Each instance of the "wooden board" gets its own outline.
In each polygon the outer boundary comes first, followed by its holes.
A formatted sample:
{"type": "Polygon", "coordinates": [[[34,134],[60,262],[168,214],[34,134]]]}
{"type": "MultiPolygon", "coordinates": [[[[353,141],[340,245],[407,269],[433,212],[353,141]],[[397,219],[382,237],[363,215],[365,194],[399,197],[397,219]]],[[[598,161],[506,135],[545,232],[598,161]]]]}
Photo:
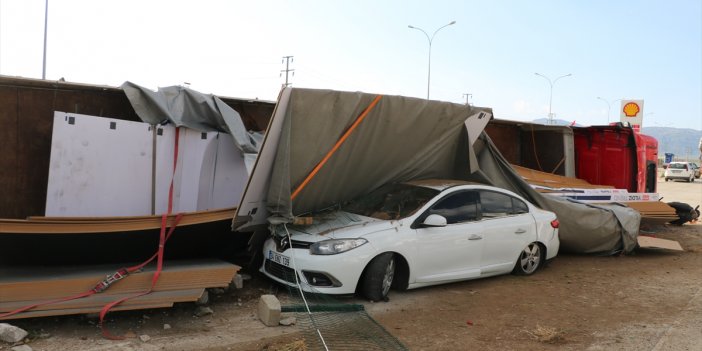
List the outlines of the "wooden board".
{"type": "MultiPolygon", "coordinates": [[[[104,279],[107,274],[111,274],[121,267],[112,265],[98,265],[100,266],[76,267],[0,267],[0,301],[5,302],[42,300],[50,300],[75,295],[91,289],[98,283],[104,279]]],[[[187,261],[165,262],[163,270],[153,291],[166,291],[215,287],[226,287],[231,281],[240,267],[223,261],[215,260],[189,260],[187,261]]],[[[143,292],[150,287],[155,264],[145,268],[143,272],[134,273],[112,285],[107,291],[112,294],[143,292]]]]}
{"type": "Polygon", "coordinates": [[[646,236],[639,235],[637,240],[640,247],[643,248],[655,248],[672,250],[679,251],[684,251],[680,244],[676,241],[646,236]]]}
{"type": "MultiPolygon", "coordinates": [[[[161,228],[161,215],[153,216],[107,217],[31,217],[26,220],[0,219],[0,233],[23,234],[82,234],[103,233],[137,231],[161,228]]],[[[200,224],[232,219],[237,208],[228,208],[226,209],[186,213],[180,222],[179,226],[200,224]]],[[[169,215],[168,220],[168,227],[172,225],[175,215],[169,215]]]]}
{"type": "MultiPolygon", "coordinates": [[[[119,306],[132,306],[162,304],[163,303],[188,302],[195,301],[201,297],[204,291],[203,287],[194,289],[186,289],[182,290],[153,292],[147,295],[133,298],[124,302],[119,306]]],[[[109,293],[109,289],[108,291],[83,298],[40,306],[30,311],[51,310],[83,309],[88,308],[98,308],[104,306],[109,303],[127,297],[135,295],[133,294],[121,294],[109,293]]],[[[36,304],[41,301],[32,300],[24,301],[4,302],[0,303],[0,313],[16,310],[25,306],[36,304]]]]}
{"type": "Polygon", "coordinates": [[[514,170],[529,184],[555,188],[570,188],[593,189],[610,189],[614,187],[605,185],[594,185],[584,180],[577,178],[567,177],[535,170],[515,165],[511,165],[514,170]]]}

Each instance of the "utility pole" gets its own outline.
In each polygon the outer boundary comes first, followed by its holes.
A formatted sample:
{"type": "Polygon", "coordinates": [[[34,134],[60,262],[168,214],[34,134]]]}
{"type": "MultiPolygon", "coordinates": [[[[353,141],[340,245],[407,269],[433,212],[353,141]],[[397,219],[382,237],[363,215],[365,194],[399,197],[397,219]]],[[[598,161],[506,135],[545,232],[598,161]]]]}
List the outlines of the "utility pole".
{"type": "Polygon", "coordinates": [[[287,87],[291,85],[293,83],[289,83],[289,75],[292,71],[292,76],[294,76],[294,69],[290,69],[289,66],[292,61],[293,63],[293,56],[284,56],[282,62],[285,63],[285,69],[281,71],[281,77],[283,72],[285,72],[285,82],[283,86],[283,87],[287,87]]]}
{"type": "Polygon", "coordinates": [[[46,79],[46,60],[47,42],[47,38],[48,16],[48,0],[45,0],[45,11],[44,32],[43,53],[42,77],[42,81],[46,79]]]}
{"type": "Polygon", "coordinates": [[[464,93],[466,94],[463,94],[463,96],[466,100],[465,105],[472,106],[469,101],[470,98],[472,98],[472,94],[468,93],[464,93]]]}

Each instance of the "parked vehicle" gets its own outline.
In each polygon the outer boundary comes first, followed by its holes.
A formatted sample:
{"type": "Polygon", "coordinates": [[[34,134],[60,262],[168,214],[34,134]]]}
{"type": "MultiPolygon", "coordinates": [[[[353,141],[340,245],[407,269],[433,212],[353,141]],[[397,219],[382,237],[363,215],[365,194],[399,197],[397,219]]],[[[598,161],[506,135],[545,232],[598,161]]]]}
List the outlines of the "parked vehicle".
{"type": "Polygon", "coordinates": [[[694,170],[694,176],[699,179],[701,175],[700,168],[696,163],[692,162],[690,163],[694,170]]]}
{"type": "Polygon", "coordinates": [[[678,179],[685,180],[688,182],[693,182],[696,176],[695,169],[690,162],[671,162],[665,170],[664,175],[665,181],[678,179]]]}
{"type": "Polygon", "coordinates": [[[263,246],[264,262],[260,270],[274,281],[292,286],[300,285],[304,291],[329,294],[349,294],[358,293],[373,301],[385,299],[391,287],[401,290],[510,273],[530,275],[537,271],[544,263],[557,255],[560,244],[558,234],[558,221],[554,213],[539,209],[515,193],[499,188],[461,181],[447,180],[423,180],[383,186],[342,206],[338,209],[314,216],[314,224],[303,226],[279,226],[263,246]]]}

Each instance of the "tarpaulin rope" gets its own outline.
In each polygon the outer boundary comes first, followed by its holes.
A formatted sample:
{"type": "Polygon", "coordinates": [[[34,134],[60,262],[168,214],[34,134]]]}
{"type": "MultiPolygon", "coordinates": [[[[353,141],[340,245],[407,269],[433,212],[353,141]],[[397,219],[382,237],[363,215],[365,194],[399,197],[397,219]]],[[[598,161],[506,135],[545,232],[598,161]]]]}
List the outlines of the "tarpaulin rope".
{"type": "Polygon", "coordinates": [[[152,279],[152,283],[149,289],[143,292],[114,301],[104,306],[99,315],[100,320],[99,323],[103,334],[106,338],[113,339],[124,339],[124,337],[120,337],[110,334],[103,324],[104,318],[110,309],[129,299],[149,294],[155,286],[161,273],[163,266],[163,256],[166,241],[171,237],[175,229],[184,215],[181,213],[177,214],[171,224],[170,228],[167,233],[165,228],[168,228],[168,218],[172,211],[173,194],[174,180],[178,157],[179,132],[179,128],[176,128],[174,158],[174,168],[169,191],[168,207],[167,212],[162,215],[158,251],[147,260],[140,264],[126,268],[122,268],[111,274],[97,284],[91,289],[82,293],[62,298],[40,302],[35,304],[24,306],[12,311],[0,314],[0,320],[8,317],[31,310],[37,307],[59,303],[88,297],[106,290],[113,284],[125,278],[130,274],[140,270],[155,259],[157,259],[157,266],[152,279]]]}
{"type": "Polygon", "coordinates": [[[307,176],[303,181],[294,191],[291,196],[291,200],[294,200],[299,194],[316,175],[319,171],[328,161],[333,155],[348,138],[374,107],[375,107],[382,97],[382,95],[377,95],[369,105],[356,119],[353,123],[338,140],[332,148],[307,176]]]}
{"type": "Polygon", "coordinates": [[[158,250],[152,257],[140,265],[136,266],[140,269],[155,259],[157,259],[157,266],[152,278],[151,286],[145,291],[128,296],[109,303],[103,307],[99,314],[99,325],[104,337],[113,340],[121,340],[125,338],[124,336],[115,336],[109,332],[104,323],[105,317],[110,310],[116,306],[128,300],[150,294],[153,290],[159,278],[163,268],[163,259],[166,241],[171,236],[182,216],[182,212],[177,215],[168,233],[166,235],[167,220],[172,211],[173,200],[174,182],[178,159],[179,139],[180,127],[176,127],[175,132],[174,154],[173,171],[169,189],[167,212],[162,215],[158,250]]]}

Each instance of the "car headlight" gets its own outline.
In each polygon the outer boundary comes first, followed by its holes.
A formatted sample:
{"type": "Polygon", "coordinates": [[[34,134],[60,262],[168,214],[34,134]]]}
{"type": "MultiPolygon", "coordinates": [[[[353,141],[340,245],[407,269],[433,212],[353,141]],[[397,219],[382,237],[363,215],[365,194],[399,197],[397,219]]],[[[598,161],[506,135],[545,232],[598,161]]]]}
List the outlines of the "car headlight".
{"type": "Polygon", "coordinates": [[[367,243],[367,240],[362,238],[358,238],[356,239],[334,239],[326,240],[315,243],[310,246],[310,253],[316,255],[332,255],[337,254],[348,251],[367,243]]]}

